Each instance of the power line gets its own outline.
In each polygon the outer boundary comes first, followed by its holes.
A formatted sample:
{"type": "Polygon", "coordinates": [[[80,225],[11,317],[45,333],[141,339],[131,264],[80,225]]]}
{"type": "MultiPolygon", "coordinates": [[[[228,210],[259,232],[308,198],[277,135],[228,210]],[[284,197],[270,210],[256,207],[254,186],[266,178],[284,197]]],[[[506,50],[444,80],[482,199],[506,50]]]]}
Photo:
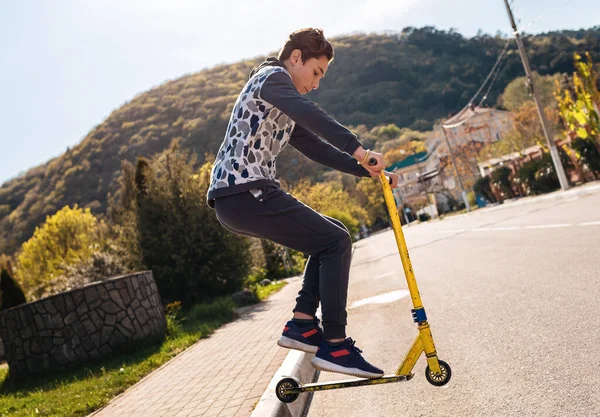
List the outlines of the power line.
{"type": "Polygon", "coordinates": [[[502,66],[503,67],[498,67],[498,69],[495,74],[486,91],[479,103],[477,107],[481,107],[484,102],[487,98],[490,92],[492,87],[495,83],[499,75],[507,64],[505,60],[502,66]]]}
{"type": "MultiPolygon", "coordinates": [[[[447,128],[454,128],[463,124],[476,114],[477,114],[473,104],[490,79],[495,73],[499,65],[502,61],[510,44],[511,40],[510,37],[506,42],[502,50],[492,68],[483,82],[477,91],[464,107],[454,116],[446,121],[445,123],[442,123],[442,127],[447,128]],[[470,109],[472,110],[472,114],[461,120],[461,117],[470,109]],[[449,125],[448,123],[452,121],[449,125]]],[[[490,84],[490,87],[481,101],[480,104],[486,99],[492,84],[490,84]]],[[[494,80],[497,78],[497,75],[494,80]]]]}
{"type": "Polygon", "coordinates": [[[470,106],[475,100],[476,98],[482,90],[504,57],[504,56],[511,41],[511,39],[508,39],[503,48],[494,65],[484,81],[471,100],[470,100],[465,108],[470,106]]]}

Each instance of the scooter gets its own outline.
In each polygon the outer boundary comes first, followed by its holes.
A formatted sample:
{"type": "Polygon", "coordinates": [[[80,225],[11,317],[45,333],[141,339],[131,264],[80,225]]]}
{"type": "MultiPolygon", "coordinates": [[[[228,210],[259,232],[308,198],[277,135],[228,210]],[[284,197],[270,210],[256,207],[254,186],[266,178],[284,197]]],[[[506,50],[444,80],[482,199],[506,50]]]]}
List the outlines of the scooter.
{"type": "MultiPolygon", "coordinates": [[[[279,381],[276,386],[276,394],[278,399],[285,403],[292,403],[297,399],[300,393],[320,391],[370,385],[376,385],[411,380],[414,375],[412,371],[421,354],[425,353],[427,364],[425,375],[427,381],[435,386],[444,386],[450,381],[452,375],[450,366],[445,362],[438,359],[432,335],[425,311],[423,307],[402,230],[400,219],[388,179],[382,170],[380,176],[385,200],[389,213],[400,256],[414,308],[411,310],[413,319],[418,326],[419,333],[416,339],[401,365],[398,368],[395,374],[385,375],[379,378],[342,380],[333,382],[302,384],[297,378],[287,377],[279,381]]],[[[375,161],[371,159],[370,164],[374,165],[375,161]]]]}

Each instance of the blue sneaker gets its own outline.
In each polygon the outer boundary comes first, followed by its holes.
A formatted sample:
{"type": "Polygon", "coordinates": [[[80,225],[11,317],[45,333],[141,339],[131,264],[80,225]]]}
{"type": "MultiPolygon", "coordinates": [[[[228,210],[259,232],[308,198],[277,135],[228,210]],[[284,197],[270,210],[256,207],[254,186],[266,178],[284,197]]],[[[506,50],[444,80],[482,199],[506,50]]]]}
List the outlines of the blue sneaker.
{"type": "Polygon", "coordinates": [[[282,335],[277,343],[280,346],[286,348],[300,350],[309,353],[316,353],[319,346],[323,338],[323,334],[322,330],[319,326],[319,319],[315,317],[314,320],[313,325],[304,327],[299,327],[295,321],[291,320],[286,323],[282,335]]]}
{"type": "Polygon", "coordinates": [[[311,362],[316,369],[350,375],[362,378],[378,378],[383,376],[384,372],[380,369],[368,363],[361,355],[362,351],[355,346],[355,342],[350,338],[346,338],[342,344],[336,347],[331,347],[324,340],[320,345],[318,350],[311,362]]]}

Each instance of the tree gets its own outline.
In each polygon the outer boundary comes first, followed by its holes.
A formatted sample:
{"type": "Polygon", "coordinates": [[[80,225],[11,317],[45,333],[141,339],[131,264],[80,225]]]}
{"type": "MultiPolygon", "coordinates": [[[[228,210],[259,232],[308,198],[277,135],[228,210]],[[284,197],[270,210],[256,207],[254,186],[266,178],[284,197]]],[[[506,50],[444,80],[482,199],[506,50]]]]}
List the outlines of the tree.
{"type": "Polygon", "coordinates": [[[395,138],[399,137],[402,132],[400,128],[394,124],[390,124],[378,127],[374,129],[374,132],[378,138],[385,140],[395,139],[395,138]]]}
{"type": "Polygon", "coordinates": [[[114,247],[123,264],[127,269],[134,270],[139,270],[144,268],[139,238],[137,219],[137,197],[138,189],[136,183],[136,170],[129,161],[123,161],[121,167],[121,174],[119,181],[120,188],[115,195],[109,195],[109,206],[107,212],[107,217],[113,226],[114,240],[114,247]]]}
{"type": "Polygon", "coordinates": [[[556,84],[557,89],[555,96],[558,106],[561,118],[564,124],[564,133],[567,138],[574,139],[578,137],[585,140],[590,140],[598,147],[597,137],[600,132],[600,115],[598,114],[600,105],[600,94],[596,86],[597,78],[590,55],[586,54],[587,58],[587,62],[581,62],[581,55],[575,54],[575,63],[577,70],[573,75],[574,99],[569,89],[562,91],[558,82],[556,84]]]}
{"type": "Polygon", "coordinates": [[[427,148],[422,140],[415,139],[403,144],[396,148],[391,149],[384,154],[384,159],[387,164],[392,164],[396,162],[400,161],[412,155],[422,152],[426,152],[427,148]]]}
{"type": "Polygon", "coordinates": [[[16,273],[18,279],[24,286],[27,292],[32,291],[62,273],[66,266],[73,264],[90,257],[93,251],[94,244],[98,242],[98,221],[91,213],[89,208],[85,210],[74,204],[73,208],[66,206],[52,216],[48,216],[46,222],[35,230],[34,236],[23,244],[21,252],[18,257],[18,262],[16,273]]]}
{"type": "Polygon", "coordinates": [[[212,163],[207,163],[199,167],[196,156],[175,146],[151,161],[139,159],[135,173],[129,171],[124,175],[119,199],[115,199],[113,213],[124,222],[118,226],[125,230],[136,229],[135,238],[138,242],[130,242],[139,252],[141,265],[152,270],[160,293],[165,302],[180,301],[186,306],[236,291],[241,288],[249,270],[249,243],[246,238],[231,233],[223,228],[217,219],[213,210],[207,206],[206,199],[212,163]],[[135,195],[135,204],[130,201],[131,195],[135,195]]]}
{"type": "Polygon", "coordinates": [[[367,213],[367,226],[372,227],[375,222],[380,221],[387,221],[387,211],[380,181],[375,178],[361,178],[356,187],[356,196],[359,206],[363,208],[367,213]]]}
{"type": "MultiPolygon", "coordinates": [[[[499,99],[499,101],[507,110],[514,111],[520,108],[524,103],[529,102],[533,103],[533,99],[526,81],[526,76],[515,78],[515,79],[508,84],[499,99]]],[[[556,103],[553,98],[553,94],[555,83],[560,79],[561,75],[559,74],[543,76],[534,71],[533,74],[533,80],[539,93],[541,104],[541,108],[545,108],[549,106],[556,107],[556,103]]]]}
{"type": "MultiPolygon", "coordinates": [[[[354,219],[360,221],[367,222],[368,218],[367,213],[364,208],[359,205],[356,200],[352,198],[348,192],[344,190],[341,184],[333,182],[312,184],[309,180],[304,179],[293,188],[291,192],[296,198],[320,213],[336,218],[337,214],[344,212],[354,219]]],[[[337,219],[343,222],[348,217],[345,216],[337,219]]]]}
{"type": "MultiPolygon", "coordinates": [[[[520,154],[527,148],[539,144],[545,144],[545,139],[535,103],[531,101],[525,101],[519,108],[515,110],[513,118],[513,126],[499,141],[487,144],[483,148],[479,153],[478,158],[479,161],[495,158],[510,154],[515,152],[520,154]]],[[[547,118],[552,125],[556,126],[558,121],[558,111],[548,106],[545,110],[545,114],[547,118]]]]}
{"type": "Polygon", "coordinates": [[[16,282],[9,272],[9,269],[2,267],[0,270],[0,311],[4,310],[26,303],[26,298],[22,288],[17,281],[16,282]]]}

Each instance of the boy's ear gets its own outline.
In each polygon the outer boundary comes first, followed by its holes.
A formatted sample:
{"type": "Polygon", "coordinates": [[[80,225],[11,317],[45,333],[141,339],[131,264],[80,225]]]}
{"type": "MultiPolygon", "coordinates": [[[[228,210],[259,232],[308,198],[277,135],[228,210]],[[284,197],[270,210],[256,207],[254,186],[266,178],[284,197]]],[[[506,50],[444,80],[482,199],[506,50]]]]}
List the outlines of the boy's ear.
{"type": "Polygon", "coordinates": [[[295,65],[302,61],[302,54],[300,49],[296,49],[292,51],[291,56],[291,63],[295,65]]]}

